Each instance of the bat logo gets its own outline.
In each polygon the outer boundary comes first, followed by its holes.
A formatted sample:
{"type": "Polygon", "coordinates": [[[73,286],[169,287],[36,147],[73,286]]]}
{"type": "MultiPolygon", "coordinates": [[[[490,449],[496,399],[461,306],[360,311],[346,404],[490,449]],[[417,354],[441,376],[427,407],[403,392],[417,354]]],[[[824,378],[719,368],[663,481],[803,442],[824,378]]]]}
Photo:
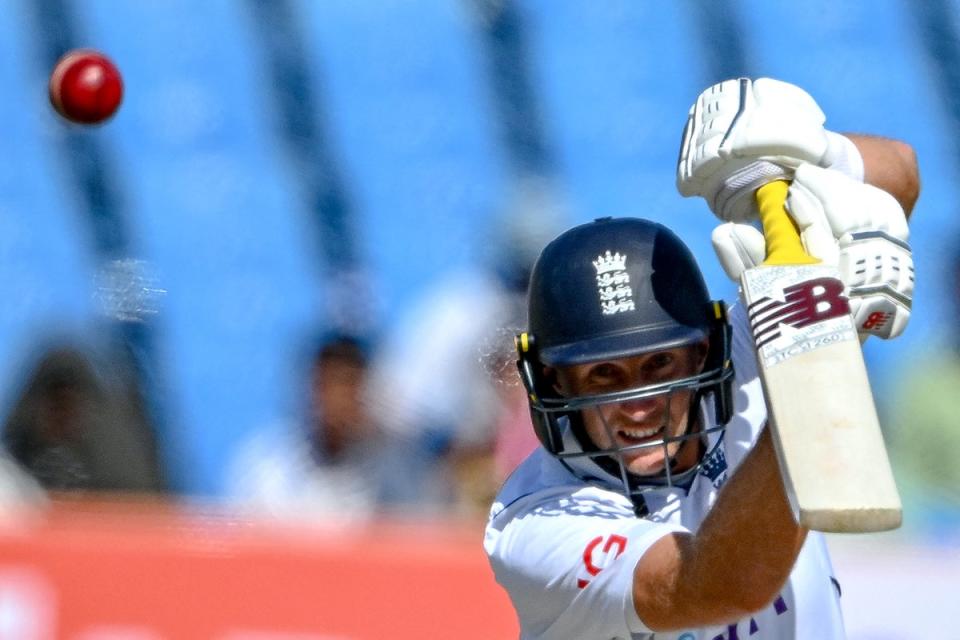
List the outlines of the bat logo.
{"type": "Polygon", "coordinates": [[[843,295],[844,284],[836,278],[817,278],[783,288],[783,299],[764,297],[753,302],[748,309],[750,322],[753,327],[757,349],[781,336],[781,325],[799,329],[830,319],[850,315],[849,300],[843,295]]]}
{"type": "Polygon", "coordinates": [[[885,326],[888,320],[892,317],[892,313],[878,311],[870,313],[866,320],[862,323],[861,328],[866,330],[879,331],[885,326]]]}

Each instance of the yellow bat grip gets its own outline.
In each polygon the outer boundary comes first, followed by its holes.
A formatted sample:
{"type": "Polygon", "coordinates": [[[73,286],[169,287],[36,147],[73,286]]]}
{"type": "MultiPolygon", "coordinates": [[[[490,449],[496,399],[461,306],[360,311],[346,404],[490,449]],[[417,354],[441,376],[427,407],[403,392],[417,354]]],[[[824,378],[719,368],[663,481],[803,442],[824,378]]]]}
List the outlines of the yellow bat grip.
{"type": "Polygon", "coordinates": [[[814,264],[820,261],[806,253],[803,248],[799,232],[786,210],[785,205],[789,184],[784,180],[778,180],[766,184],[757,190],[756,195],[766,248],[766,256],[763,265],[781,265],[814,264]]]}

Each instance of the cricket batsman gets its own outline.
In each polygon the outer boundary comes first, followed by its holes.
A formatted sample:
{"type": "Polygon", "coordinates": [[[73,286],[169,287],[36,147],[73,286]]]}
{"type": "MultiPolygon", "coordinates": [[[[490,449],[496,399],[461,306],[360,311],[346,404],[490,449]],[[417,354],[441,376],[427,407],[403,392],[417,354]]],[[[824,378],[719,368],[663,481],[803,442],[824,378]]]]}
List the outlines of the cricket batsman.
{"type": "MultiPolygon", "coordinates": [[[[636,640],[843,639],[840,580],[834,574],[822,534],[801,528],[792,516],[771,439],[753,343],[742,306],[712,300],[691,251],[666,226],[638,218],[602,218],[566,231],[544,248],[532,272],[528,293],[529,327],[517,337],[518,367],[528,395],[533,426],[541,444],[508,478],[493,503],[483,542],[497,580],[510,595],[525,640],[636,640]]],[[[713,85],[696,98],[684,129],[677,171],[677,187],[683,196],[701,196],[723,223],[712,236],[723,269],[733,278],[764,259],[764,238],[748,222],[756,218],[754,191],[771,180],[791,179],[787,206],[809,253],[839,268],[861,336],[897,337],[909,321],[913,279],[906,218],[918,198],[918,169],[912,149],[906,143],[879,137],[839,134],[825,129],[823,112],[804,89],[772,79],[736,79],[713,85]]]]}

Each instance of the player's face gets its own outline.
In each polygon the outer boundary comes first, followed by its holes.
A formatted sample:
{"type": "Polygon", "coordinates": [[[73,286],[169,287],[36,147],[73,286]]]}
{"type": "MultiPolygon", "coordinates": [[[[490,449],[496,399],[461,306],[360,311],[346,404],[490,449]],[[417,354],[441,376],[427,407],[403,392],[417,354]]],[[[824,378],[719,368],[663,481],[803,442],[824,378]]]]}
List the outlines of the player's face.
{"type": "Polygon", "coordinates": [[[365,371],[363,365],[349,358],[339,357],[329,357],[316,364],[313,373],[313,400],[312,407],[315,428],[319,430],[315,435],[334,453],[350,441],[363,437],[368,420],[365,414],[365,404],[362,396],[365,371]]]}
{"type": "MultiPolygon", "coordinates": [[[[667,458],[676,459],[678,472],[693,465],[698,455],[695,439],[671,442],[664,446],[657,443],[665,438],[681,436],[686,431],[693,390],[684,389],[652,397],[597,405],[582,410],[586,433],[600,449],[631,447],[646,444],[653,446],[639,447],[622,454],[628,471],[640,475],[651,475],[663,471],[667,458]]],[[[624,359],[578,365],[557,370],[557,387],[562,394],[569,397],[612,393],[696,375],[702,369],[708,346],[704,343],[655,352],[624,359]]]]}

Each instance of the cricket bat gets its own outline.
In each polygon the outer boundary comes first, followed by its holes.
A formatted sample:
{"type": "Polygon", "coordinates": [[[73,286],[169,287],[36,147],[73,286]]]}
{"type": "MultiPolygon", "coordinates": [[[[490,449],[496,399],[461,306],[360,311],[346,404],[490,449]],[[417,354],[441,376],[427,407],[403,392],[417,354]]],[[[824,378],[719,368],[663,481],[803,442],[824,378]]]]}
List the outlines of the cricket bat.
{"type": "Polygon", "coordinates": [[[804,252],[798,231],[785,208],[788,182],[778,180],[759,189],[756,194],[766,245],[766,259],[762,264],[745,271],[741,277],[741,293],[756,344],[758,363],[772,434],[784,484],[797,521],[804,527],[824,532],[871,532],[895,529],[901,525],[902,508],[885,447],[858,336],[838,272],[804,252]]]}

